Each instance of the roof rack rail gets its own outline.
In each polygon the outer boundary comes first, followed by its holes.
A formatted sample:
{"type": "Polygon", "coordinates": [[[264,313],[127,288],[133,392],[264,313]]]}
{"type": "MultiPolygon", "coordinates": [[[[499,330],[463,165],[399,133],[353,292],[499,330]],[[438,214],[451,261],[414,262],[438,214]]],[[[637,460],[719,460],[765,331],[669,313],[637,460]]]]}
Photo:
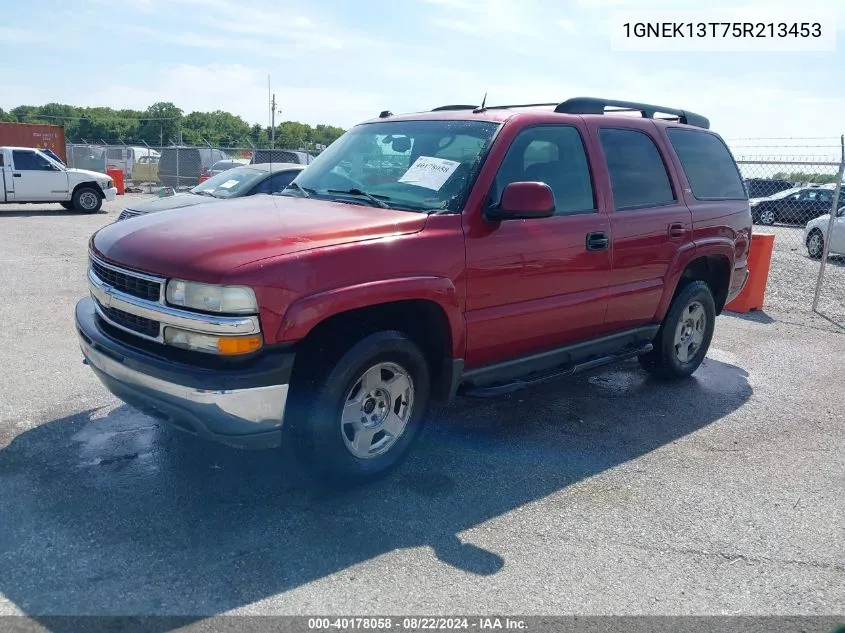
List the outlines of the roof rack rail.
{"type": "Polygon", "coordinates": [[[635,102],[588,97],[571,98],[556,105],[554,112],[572,114],[607,114],[604,110],[608,107],[614,107],[624,111],[639,111],[644,118],[654,118],[657,112],[674,115],[680,123],[702,128],[709,129],[710,123],[708,119],[701,115],[685,110],[635,102]]]}
{"type": "Polygon", "coordinates": [[[489,106],[485,106],[484,110],[495,110],[504,109],[519,108],[542,107],[555,106],[559,104],[555,102],[553,103],[539,103],[519,104],[501,105],[489,106]]]}
{"type": "Polygon", "coordinates": [[[473,105],[445,105],[431,109],[432,112],[440,111],[461,110],[474,110],[479,106],[473,105]]]}

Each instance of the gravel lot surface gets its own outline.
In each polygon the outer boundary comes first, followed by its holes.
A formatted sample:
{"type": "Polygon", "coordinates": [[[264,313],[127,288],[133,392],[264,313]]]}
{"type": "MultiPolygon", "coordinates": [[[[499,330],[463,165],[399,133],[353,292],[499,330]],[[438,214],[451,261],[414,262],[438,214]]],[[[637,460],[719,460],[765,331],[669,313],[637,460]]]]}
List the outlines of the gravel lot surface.
{"type": "MultiPolygon", "coordinates": [[[[844,336],[841,329],[795,305],[812,297],[812,281],[796,271],[817,265],[799,251],[776,251],[765,313],[720,316],[709,358],[690,382],[668,386],[650,381],[634,361],[493,401],[465,400],[438,412],[410,460],[389,479],[346,494],[318,493],[308,487],[286,451],[261,453],[235,451],[172,433],[113,398],[82,363],[72,324],[73,305],[85,292],[86,241],[93,231],[114,219],[131,194],[107,205],[105,214],[82,216],[52,208],[7,207],[0,210],[3,240],[2,279],[7,294],[0,309],[0,614],[373,614],[841,614],[845,613],[845,523],[844,336]]],[[[828,267],[843,281],[840,265],[828,267]]]]}

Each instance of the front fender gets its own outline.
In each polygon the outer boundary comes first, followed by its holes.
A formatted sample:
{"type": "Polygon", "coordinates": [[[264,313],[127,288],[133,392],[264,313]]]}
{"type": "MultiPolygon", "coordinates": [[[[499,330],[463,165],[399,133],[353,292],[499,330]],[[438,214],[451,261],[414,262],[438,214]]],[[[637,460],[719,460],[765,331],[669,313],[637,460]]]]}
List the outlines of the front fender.
{"type": "Polygon", "coordinates": [[[380,280],[337,288],[307,296],[294,301],[285,312],[277,338],[278,342],[290,342],[303,339],[316,325],[328,318],[351,310],[405,300],[429,300],[440,306],[446,315],[451,332],[453,357],[462,358],[465,341],[463,315],[459,297],[453,282],[449,278],[432,276],[416,276],[380,280]]]}

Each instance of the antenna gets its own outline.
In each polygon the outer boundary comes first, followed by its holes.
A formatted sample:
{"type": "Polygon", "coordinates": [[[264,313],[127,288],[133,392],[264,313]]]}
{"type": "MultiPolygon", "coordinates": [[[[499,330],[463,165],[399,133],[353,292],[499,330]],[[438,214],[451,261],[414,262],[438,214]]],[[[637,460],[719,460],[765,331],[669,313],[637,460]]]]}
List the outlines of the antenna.
{"type": "Polygon", "coordinates": [[[487,93],[485,92],[481,105],[473,111],[476,113],[484,111],[486,108],[486,103],[487,93]]]}

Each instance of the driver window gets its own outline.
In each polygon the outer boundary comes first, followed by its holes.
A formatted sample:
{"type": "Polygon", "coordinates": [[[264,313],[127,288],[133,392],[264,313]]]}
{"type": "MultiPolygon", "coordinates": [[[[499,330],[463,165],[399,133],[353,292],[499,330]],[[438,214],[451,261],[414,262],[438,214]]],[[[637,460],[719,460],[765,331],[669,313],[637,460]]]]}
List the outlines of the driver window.
{"type": "Polygon", "coordinates": [[[39,171],[52,170],[52,164],[43,157],[32,151],[16,150],[13,153],[13,161],[15,170],[28,171],[39,171]]]}
{"type": "Polygon", "coordinates": [[[587,212],[597,212],[592,183],[586,152],[580,133],[572,126],[557,125],[532,127],[522,131],[514,140],[502,162],[490,195],[490,203],[498,204],[505,187],[512,182],[528,181],[543,182],[553,190],[555,201],[555,216],[587,212]]]}

